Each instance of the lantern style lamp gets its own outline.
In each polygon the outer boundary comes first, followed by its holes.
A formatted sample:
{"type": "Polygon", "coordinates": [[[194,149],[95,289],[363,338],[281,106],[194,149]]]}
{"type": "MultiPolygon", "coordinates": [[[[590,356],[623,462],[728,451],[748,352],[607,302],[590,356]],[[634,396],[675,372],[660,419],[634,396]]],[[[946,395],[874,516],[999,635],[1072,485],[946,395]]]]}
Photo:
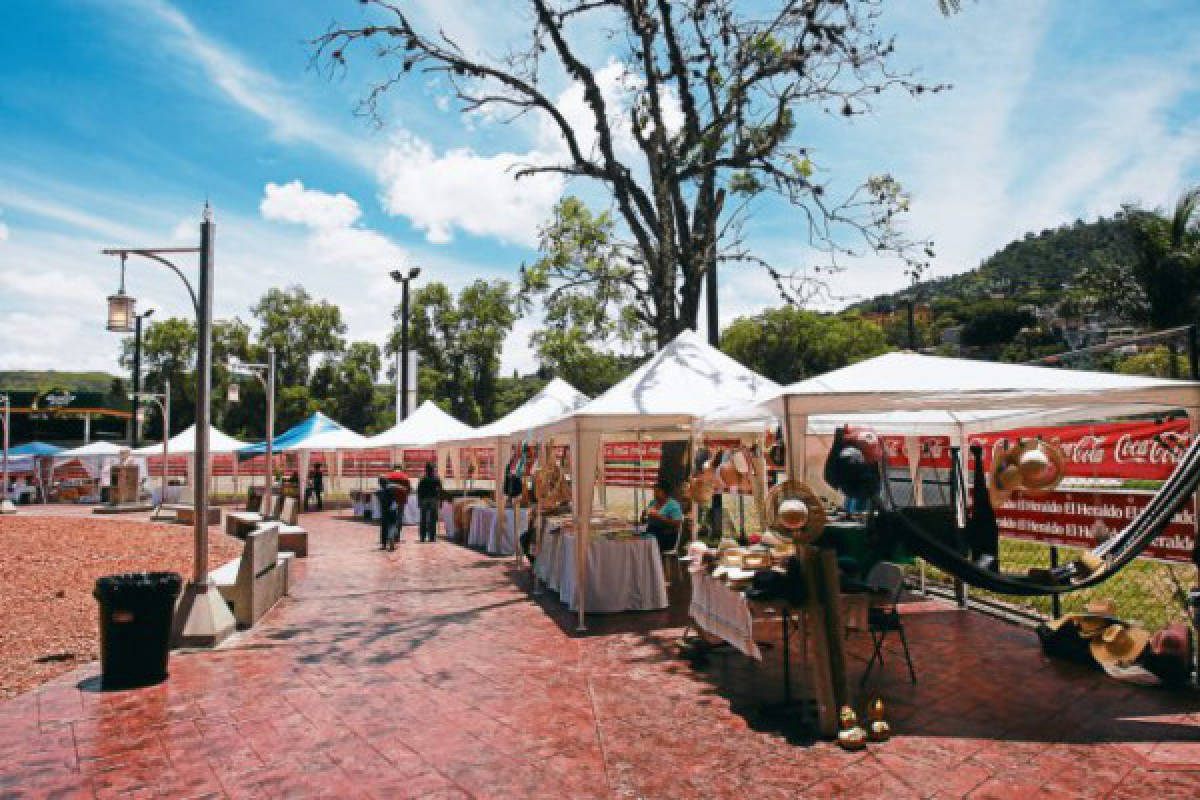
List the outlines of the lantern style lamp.
{"type": "Polygon", "coordinates": [[[240,400],[240,391],[237,383],[231,382],[227,388],[227,401],[231,404],[237,404],[240,400]]]}
{"type": "Polygon", "coordinates": [[[111,332],[128,333],[134,332],[135,298],[125,293],[124,281],[125,271],[125,255],[121,256],[121,281],[117,293],[108,297],[108,313],[107,330],[111,332]]]}

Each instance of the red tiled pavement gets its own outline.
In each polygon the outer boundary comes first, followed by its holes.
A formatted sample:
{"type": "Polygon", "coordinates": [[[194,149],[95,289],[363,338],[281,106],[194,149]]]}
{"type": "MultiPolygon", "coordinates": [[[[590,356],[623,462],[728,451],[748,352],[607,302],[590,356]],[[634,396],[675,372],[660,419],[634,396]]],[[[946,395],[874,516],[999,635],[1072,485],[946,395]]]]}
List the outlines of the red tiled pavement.
{"type": "MultiPolygon", "coordinates": [[[[904,611],[921,683],[910,686],[899,661],[890,656],[877,690],[886,698],[897,734],[891,741],[856,754],[806,740],[794,725],[781,729],[758,709],[781,693],[776,647],[759,666],[735,654],[715,654],[698,666],[678,657],[674,643],[683,625],[680,611],[594,618],[589,636],[575,637],[572,618],[553,600],[531,597],[508,559],[492,559],[448,543],[406,543],[393,555],[376,551],[377,530],[330,514],[306,515],[313,556],[299,563],[293,593],[255,629],[215,652],[174,654],[167,683],[130,692],[95,692],[97,666],[84,667],[0,706],[0,797],[491,797],[502,798],[679,797],[1200,797],[1200,699],[1123,685],[1081,669],[1044,660],[1030,631],[934,603],[909,603],[904,611]]],[[[864,642],[851,638],[855,679],[864,664],[864,642]]]]}

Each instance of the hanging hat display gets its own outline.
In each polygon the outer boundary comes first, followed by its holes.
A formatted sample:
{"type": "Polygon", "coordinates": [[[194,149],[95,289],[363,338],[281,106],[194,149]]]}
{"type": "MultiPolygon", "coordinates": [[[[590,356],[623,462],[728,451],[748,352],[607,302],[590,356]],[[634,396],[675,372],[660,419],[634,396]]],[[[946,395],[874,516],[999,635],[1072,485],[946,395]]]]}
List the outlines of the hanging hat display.
{"type": "Polygon", "coordinates": [[[791,537],[795,541],[801,543],[809,543],[819,538],[824,529],[826,521],[826,513],[823,505],[810,487],[800,481],[786,480],[772,488],[767,497],[767,523],[769,527],[791,537]]]}
{"type": "Polygon", "coordinates": [[[882,484],[880,471],[883,454],[882,442],[872,429],[859,427],[841,426],[835,433],[833,444],[825,465],[824,476],[826,483],[849,498],[865,501],[877,496],[882,484]]]}
{"type": "Polygon", "coordinates": [[[775,430],[768,438],[767,458],[771,465],[781,468],[786,467],[786,447],[782,425],[779,425],[775,430]]]}
{"type": "Polygon", "coordinates": [[[1021,477],[1021,483],[1025,488],[1042,491],[1050,490],[1058,486],[1065,476],[1065,455],[1059,444],[1039,439],[1022,441],[1015,458],[1021,477]]]}

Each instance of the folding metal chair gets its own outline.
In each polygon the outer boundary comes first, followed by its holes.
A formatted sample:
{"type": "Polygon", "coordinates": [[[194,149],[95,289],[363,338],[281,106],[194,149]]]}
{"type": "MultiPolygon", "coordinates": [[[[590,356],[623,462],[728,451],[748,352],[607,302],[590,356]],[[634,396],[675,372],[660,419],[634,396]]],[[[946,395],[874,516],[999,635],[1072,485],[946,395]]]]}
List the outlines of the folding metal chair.
{"type": "Polygon", "coordinates": [[[876,662],[882,667],[884,663],[883,648],[887,634],[894,631],[898,634],[901,641],[911,680],[915,684],[917,680],[901,617],[898,611],[898,602],[904,586],[904,573],[899,565],[888,562],[878,562],[869,572],[865,582],[872,591],[886,593],[888,603],[881,606],[874,606],[868,609],[868,631],[872,637],[873,652],[859,685],[865,685],[876,662]]]}

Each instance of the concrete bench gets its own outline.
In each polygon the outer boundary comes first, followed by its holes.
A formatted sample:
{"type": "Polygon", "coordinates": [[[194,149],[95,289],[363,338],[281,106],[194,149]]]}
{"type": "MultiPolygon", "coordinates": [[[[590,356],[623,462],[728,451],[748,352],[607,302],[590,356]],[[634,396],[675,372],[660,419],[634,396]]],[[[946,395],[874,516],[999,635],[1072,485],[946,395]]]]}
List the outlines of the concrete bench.
{"type": "MultiPolygon", "coordinates": [[[[165,503],[160,507],[162,510],[174,512],[174,521],[181,524],[194,524],[195,518],[194,490],[190,486],[182,491],[179,502],[175,503],[165,503]]],[[[209,505],[208,514],[208,525],[220,524],[221,518],[221,511],[219,507],[209,505]]]]}
{"type": "Polygon", "coordinates": [[[286,497],[283,502],[279,516],[281,524],[279,530],[279,549],[290,552],[301,558],[306,557],[308,552],[308,534],[305,528],[298,525],[298,510],[296,498],[286,497]]]}
{"type": "MultiPolygon", "coordinates": [[[[262,523],[272,519],[278,519],[281,513],[284,499],[281,495],[272,495],[271,513],[265,516],[257,510],[250,508],[250,503],[245,511],[227,512],[225,517],[226,523],[226,534],[236,538],[243,538],[262,523]]],[[[261,497],[257,498],[261,504],[261,497]]]]}
{"type": "MultiPolygon", "coordinates": [[[[173,508],[175,515],[175,522],[182,524],[194,524],[196,512],[195,506],[177,506],[173,508]]],[[[211,506],[207,509],[208,525],[219,525],[221,521],[221,507],[211,506]]]]}
{"type": "Polygon", "coordinates": [[[279,553],[279,523],[269,523],[248,534],[245,539],[242,556],[227,563],[210,573],[210,578],[231,608],[239,628],[250,628],[288,592],[290,566],[293,556],[289,553],[279,553]]]}

